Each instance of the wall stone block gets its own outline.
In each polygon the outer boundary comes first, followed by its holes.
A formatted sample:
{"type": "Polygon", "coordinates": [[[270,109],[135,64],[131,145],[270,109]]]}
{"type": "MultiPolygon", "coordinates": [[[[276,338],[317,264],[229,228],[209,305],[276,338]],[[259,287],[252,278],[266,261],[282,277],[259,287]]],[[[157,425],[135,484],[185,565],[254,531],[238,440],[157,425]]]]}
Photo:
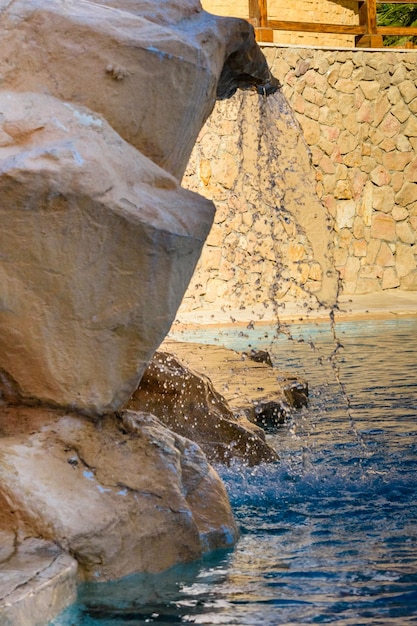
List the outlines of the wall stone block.
{"type": "Polygon", "coordinates": [[[392,84],[397,85],[404,84],[406,81],[407,75],[407,71],[404,65],[400,64],[402,65],[398,65],[392,75],[392,84]]]}
{"type": "Polygon", "coordinates": [[[349,257],[346,263],[345,268],[344,281],[353,283],[357,280],[361,265],[360,263],[360,259],[355,257],[349,257]]]}
{"type": "MultiPolygon", "coordinates": [[[[401,221],[407,219],[409,216],[409,211],[403,207],[394,206],[391,213],[393,218],[397,221],[401,221]]],[[[415,232],[415,228],[416,224],[412,224],[411,228],[412,227],[415,232]]]]}
{"type": "Polygon", "coordinates": [[[398,288],[401,284],[396,271],[394,267],[389,267],[384,270],[382,281],[382,290],[393,289],[398,288]]]}
{"type": "Polygon", "coordinates": [[[391,175],[387,169],[381,165],[377,165],[370,173],[370,178],[373,183],[378,186],[385,186],[389,184],[391,179],[391,175]]]}
{"type": "Polygon", "coordinates": [[[359,143],[359,139],[357,134],[353,134],[348,130],[343,130],[339,138],[338,144],[341,155],[347,154],[355,150],[359,143]]]}
{"type": "Polygon", "coordinates": [[[363,92],[364,96],[367,100],[375,100],[378,96],[380,92],[380,83],[375,80],[369,80],[365,81],[360,81],[359,84],[360,87],[363,92]]]}
{"type": "Polygon", "coordinates": [[[407,207],[409,205],[417,201],[417,184],[415,183],[405,182],[400,191],[396,194],[395,198],[396,204],[407,207]]]}
{"type": "Polygon", "coordinates": [[[400,191],[403,186],[404,182],[404,174],[401,172],[393,172],[392,175],[391,182],[391,186],[394,192],[396,193],[400,191]]]}
{"type": "MultiPolygon", "coordinates": [[[[404,172],[405,181],[417,183],[417,158],[414,158],[405,169],[404,172]]],[[[414,155],[413,153],[409,153],[411,157],[411,159],[414,155]]]]}
{"type": "MultiPolygon", "coordinates": [[[[359,269],[358,281],[362,279],[371,280],[382,278],[383,273],[383,269],[377,265],[369,266],[364,265],[359,269]]],[[[378,292],[378,288],[374,290],[378,292]]]]}
{"type": "Polygon", "coordinates": [[[361,151],[358,149],[351,152],[346,155],[345,156],[343,160],[344,164],[350,168],[358,168],[361,166],[362,160],[362,156],[361,151]]]}
{"type": "MultiPolygon", "coordinates": [[[[355,167],[354,165],[349,168],[348,173],[348,178],[350,182],[352,192],[352,196],[358,204],[360,202],[366,183],[368,179],[365,173],[360,171],[359,166],[355,167]]],[[[349,165],[346,161],[345,159],[345,164],[349,165]]]]}
{"type": "Polygon", "coordinates": [[[417,271],[414,271],[402,278],[400,282],[401,289],[408,291],[416,291],[417,289],[417,271]]]}
{"type": "Polygon", "coordinates": [[[356,113],[356,118],[358,122],[365,123],[371,123],[374,118],[374,103],[367,100],[365,100],[360,106],[356,113]]]}
{"type": "Polygon", "coordinates": [[[377,255],[374,258],[373,263],[379,266],[384,267],[395,267],[395,258],[393,252],[389,246],[386,242],[382,241],[377,255]]]}
{"type": "Polygon", "coordinates": [[[366,257],[367,253],[367,245],[368,245],[365,239],[358,239],[353,242],[353,255],[356,257],[366,257]]]}
{"type": "Polygon", "coordinates": [[[385,185],[380,187],[375,187],[373,191],[373,207],[376,211],[380,211],[386,213],[391,213],[394,203],[394,190],[389,186],[385,185]]]}
{"type": "Polygon", "coordinates": [[[372,220],[371,233],[371,237],[382,240],[386,241],[390,241],[394,242],[396,238],[395,220],[389,215],[382,213],[374,213],[372,220]]]}
{"type": "Polygon", "coordinates": [[[368,243],[367,255],[365,261],[366,265],[372,265],[376,263],[376,259],[378,254],[381,249],[382,242],[379,240],[375,239],[371,239],[368,243]]]}
{"type": "Polygon", "coordinates": [[[417,98],[415,98],[411,103],[410,101],[409,107],[411,112],[413,113],[417,113],[417,98]]]}
{"type": "Polygon", "coordinates": [[[401,95],[405,103],[408,104],[414,99],[417,98],[417,88],[414,81],[410,80],[405,80],[399,84],[398,83],[398,88],[401,95]]]}
{"type": "Polygon", "coordinates": [[[410,244],[414,244],[416,240],[416,234],[410,225],[409,221],[404,221],[397,223],[396,232],[399,240],[404,243],[410,244]]]}
{"type": "Polygon", "coordinates": [[[410,117],[406,126],[403,132],[408,137],[417,137],[417,119],[413,116],[411,117],[410,117]]]}
{"type": "Polygon", "coordinates": [[[415,252],[414,247],[403,243],[397,243],[396,250],[396,266],[397,272],[399,277],[402,278],[415,271],[417,267],[416,261],[414,253],[415,252]]]}
{"type": "Polygon", "coordinates": [[[401,101],[396,104],[393,107],[391,111],[392,113],[398,120],[401,123],[405,122],[409,117],[411,113],[409,107],[407,106],[406,105],[404,101],[401,101]]]}
{"type": "Polygon", "coordinates": [[[392,113],[388,113],[380,124],[380,130],[383,132],[384,136],[391,137],[396,136],[400,132],[401,126],[400,122],[392,113]]]}
{"type": "Polygon", "coordinates": [[[306,141],[309,145],[313,145],[317,144],[320,138],[320,128],[319,123],[308,118],[302,118],[304,119],[299,119],[299,121],[303,130],[303,133],[306,141]]]}
{"type": "MultiPolygon", "coordinates": [[[[413,153],[409,152],[402,152],[400,153],[392,151],[383,155],[383,165],[386,170],[393,170],[404,171],[405,167],[409,164],[413,157],[413,153]]],[[[417,166],[413,174],[417,175],[417,166]]],[[[407,180],[411,180],[411,178],[407,176],[407,180]]]]}
{"type": "Polygon", "coordinates": [[[397,145],[397,139],[396,137],[394,138],[386,138],[380,143],[380,147],[383,151],[388,152],[394,151],[396,149],[397,145]]]}

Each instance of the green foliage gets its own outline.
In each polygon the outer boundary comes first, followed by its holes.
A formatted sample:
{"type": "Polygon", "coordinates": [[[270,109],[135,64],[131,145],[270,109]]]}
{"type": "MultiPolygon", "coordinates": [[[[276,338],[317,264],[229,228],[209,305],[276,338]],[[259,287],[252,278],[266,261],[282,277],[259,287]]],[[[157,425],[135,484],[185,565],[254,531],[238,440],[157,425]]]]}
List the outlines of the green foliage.
{"type": "MultiPolygon", "coordinates": [[[[394,4],[385,3],[377,5],[377,24],[380,26],[417,26],[417,4],[394,4]]],[[[407,41],[411,41],[416,44],[417,42],[417,36],[408,36],[386,36],[384,39],[384,46],[404,46],[407,41]]]]}

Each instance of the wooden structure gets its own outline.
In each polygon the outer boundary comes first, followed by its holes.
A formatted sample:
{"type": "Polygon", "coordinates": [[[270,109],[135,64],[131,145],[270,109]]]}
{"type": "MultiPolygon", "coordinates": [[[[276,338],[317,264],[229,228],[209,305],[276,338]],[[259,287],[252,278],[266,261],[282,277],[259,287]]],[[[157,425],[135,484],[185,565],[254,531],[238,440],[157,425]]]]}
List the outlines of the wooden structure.
{"type": "Polygon", "coordinates": [[[356,46],[361,47],[383,47],[383,35],[417,36],[417,28],[396,26],[388,27],[377,26],[377,4],[417,4],[417,0],[391,0],[387,2],[383,0],[358,0],[358,9],[359,23],[355,25],[349,25],[278,20],[268,20],[268,0],[249,0],[249,19],[254,26],[258,41],[273,42],[273,30],[279,30],[305,32],[354,35],[356,46]]]}

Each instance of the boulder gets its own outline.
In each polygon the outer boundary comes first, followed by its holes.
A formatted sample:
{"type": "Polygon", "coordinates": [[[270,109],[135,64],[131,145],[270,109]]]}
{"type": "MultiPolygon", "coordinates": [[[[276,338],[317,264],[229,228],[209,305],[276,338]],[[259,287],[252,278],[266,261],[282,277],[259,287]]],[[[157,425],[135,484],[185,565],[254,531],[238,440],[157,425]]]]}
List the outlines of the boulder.
{"type": "Polygon", "coordinates": [[[253,423],[258,421],[258,414],[262,416],[262,406],[269,412],[273,412],[277,418],[279,414],[285,420],[294,409],[300,409],[308,404],[308,383],[294,373],[278,370],[263,360],[254,360],[249,353],[232,350],[219,345],[206,345],[174,340],[170,338],[165,340],[160,349],[172,353],[180,360],[183,365],[207,376],[210,380],[213,386],[223,397],[235,418],[244,419],[246,424],[252,422],[252,428],[256,428],[253,423]]]}
{"type": "Polygon", "coordinates": [[[219,18],[203,11],[197,0],[132,1],[46,0],[0,0],[0,111],[0,214],[2,222],[0,237],[0,393],[7,402],[70,407],[91,415],[107,414],[122,406],[138,383],[146,365],[168,331],[190,279],[213,220],[213,203],[178,187],[197,134],[213,107],[216,97],[226,97],[239,87],[277,88],[247,21],[219,18]]]}
{"type": "Polygon", "coordinates": [[[214,210],[211,202],[179,187],[177,180],[124,141],[103,118],[80,106],[61,102],[52,96],[0,91],[0,217],[2,225],[0,234],[0,390],[8,402],[36,403],[72,407],[92,415],[110,412],[120,407],[135,389],[148,362],[168,331],[189,281],[212,221],[214,210]]]}
{"type": "Polygon", "coordinates": [[[266,462],[275,462],[279,459],[275,451],[266,443],[264,431],[243,417],[238,419],[232,412],[227,401],[214,388],[208,377],[186,366],[172,354],[165,352],[157,352],[145,371],[139,386],[132,396],[127,405],[131,409],[145,411],[155,414],[169,429],[198,443],[211,461],[228,463],[235,458],[251,465],[266,462]]]}
{"type": "Polygon", "coordinates": [[[102,0],[13,0],[0,0],[0,71],[3,89],[47,93],[61,100],[84,106],[103,116],[123,138],[166,170],[181,178],[198,134],[214,106],[218,89],[220,98],[230,95],[240,86],[246,88],[255,85],[277,88],[277,82],[271,77],[265,58],[256,44],[252,27],[244,20],[217,17],[202,10],[200,2],[196,0],[102,0]]]}
{"type": "Polygon", "coordinates": [[[200,558],[206,551],[232,546],[237,537],[237,531],[226,492],[220,479],[196,444],[168,430],[154,416],[131,411],[124,411],[97,421],[73,413],[34,407],[7,407],[0,411],[0,492],[2,496],[2,518],[13,517],[14,523],[8,529],[15,529],[16,537],[42,537],[50,540],[77,559],[80,578],[97,581],[118,578],[134,572],[156,572],[164,570],[179,562],[189,562],[200,558]]]}
{"type": "MultiPolygon", "coordinates": [[[[63,604],[71,600],[75,563],[68,555],[75,557],[81,579],[110,580],[135,572],[156,572],[197,559],[210,550],[232,546],[238,535],[224,486],[197,444],[169,430],[150,413],[121,409],[135,390],[150,359],[171,326],[213,220],[213,203],[181,188],[179,184],[197,135],[218,98],[229,97],[238,87],[273,91],[278,88],[255,41],[252,27],[243,20],[218,18],[203,11],[198,0],[64,0],[0,0],[0,294],[0,537],[14,538],[5,545],[7,562],[10,545],[17,553],[24,539],[45,542],[63,556],[63,604]]],[[[22,611],[30,612],[30,601],[22,597],[22,611]]]]}

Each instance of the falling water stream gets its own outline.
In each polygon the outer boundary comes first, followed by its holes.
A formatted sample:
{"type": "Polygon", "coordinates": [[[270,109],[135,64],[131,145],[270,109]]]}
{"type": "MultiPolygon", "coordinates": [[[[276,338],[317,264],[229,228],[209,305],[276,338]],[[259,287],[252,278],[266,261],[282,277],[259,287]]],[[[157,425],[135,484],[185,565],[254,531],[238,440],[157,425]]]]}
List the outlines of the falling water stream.
{"type": "MultiPolygon", "coordinates": [[[[277,321],[272,327],[254,319],[246,326],[187,331],[172,337],[185,341],[222,345],[236,350],[267,349],[277,370],[291,370],[309,382],[309,405],[290,414],[287,421],[266,437],[280,455],[279,463],[248,467],[241,463],[216,467],[225,482],[242,535],[234,550],[211,555],[197,563],[176,567],[160,575],[135,575],[114,583],[91,583],[80,586],[78,602],[56,619],[51,626],[138,626],[144,624],[216,624],[266,626],[334,623],[343,626],[405,626],[417,623],[417,379],[416,374],[417,318],[341,323],[332,319],[318,323],[282,324],[278,295],[288,292],[286,282],[310,309],[315,299],[289,272],[278,248],[275,252],[277,277],[269,287],[269,305],[277,321]]],[[[274,241],[276,221],[293,219],[274,198],[274,181],[267,177],[262,183],[270,189],[271,206],[267,207],[274,241]]],[[[294,225],[297,235],[304,236],[303,229],[294,225]]],[[[271,119],[261,134],[270,133],[271,119]]],[[[268,158],[279,159],[278,148],[268,158]]]]}

